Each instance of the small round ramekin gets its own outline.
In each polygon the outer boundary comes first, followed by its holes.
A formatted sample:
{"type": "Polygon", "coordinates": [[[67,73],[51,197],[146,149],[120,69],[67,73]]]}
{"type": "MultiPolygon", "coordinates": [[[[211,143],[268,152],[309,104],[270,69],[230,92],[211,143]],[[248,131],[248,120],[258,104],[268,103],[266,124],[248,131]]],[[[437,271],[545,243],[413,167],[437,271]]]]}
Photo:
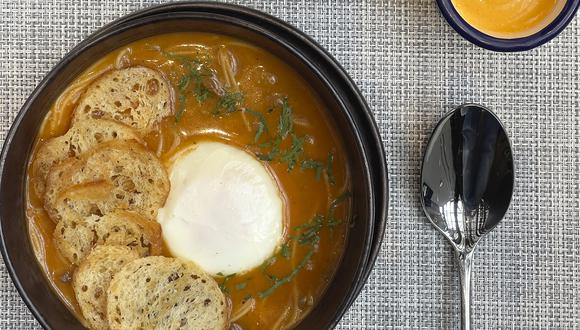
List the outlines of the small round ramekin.
{"type": "Polygon", "coordinates": [[[486,34],[476,29],[463,19],[454,6],[451,0],[436,0],[442,14],[450,25],[462,36],[467,40],[478,46],[494,51],[501,52],[516,52],[530,50],[546,43],[555,37],[564,30],[574,17],[580,5],[580,0],[568,0],[560,13],[551,23],[541,30],[529,36],[511,39],[494,37],[486,34]]]}

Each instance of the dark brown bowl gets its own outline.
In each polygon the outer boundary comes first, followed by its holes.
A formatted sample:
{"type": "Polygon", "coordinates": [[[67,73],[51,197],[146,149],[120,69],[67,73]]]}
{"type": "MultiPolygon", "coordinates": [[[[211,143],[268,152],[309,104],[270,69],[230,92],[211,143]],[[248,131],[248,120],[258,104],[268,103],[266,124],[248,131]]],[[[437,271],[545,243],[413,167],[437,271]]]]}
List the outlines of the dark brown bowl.
{"type": "Polygon", "coordinates": [[[27,164],[31,156],[34,139],[49,108],[66,86],[97,59],[124,45],[149,36],[180,31],[200,31],[230,35],[260,46],[287,62],[299,72],[324,101],[338,131],[342,133],[342,141],[347,152],[352,175],[353,208],[354,220],[349,232],[344,254],[333,280],[317,305],[296,328],[301,329],[322,329],[334,327],[360,292],[371,270],[380,248],[384,232],[388,206],[388,185],[384,150],[371,111],[356,86],[336,61],[309,37],[286,23],[260,12],[233,5],[194,2],[162,5],[134,13],[109,24],[86,39],[63,58],[37,87],[21,109],[6,138],[0,160],[1,171],[0,184],[0,249],[9,272],[23,300],[44,328],[55,329],[83,329],[82,325],[65,306],[51,287],[36,259],[29,237],[25,212],[27,164]]]}

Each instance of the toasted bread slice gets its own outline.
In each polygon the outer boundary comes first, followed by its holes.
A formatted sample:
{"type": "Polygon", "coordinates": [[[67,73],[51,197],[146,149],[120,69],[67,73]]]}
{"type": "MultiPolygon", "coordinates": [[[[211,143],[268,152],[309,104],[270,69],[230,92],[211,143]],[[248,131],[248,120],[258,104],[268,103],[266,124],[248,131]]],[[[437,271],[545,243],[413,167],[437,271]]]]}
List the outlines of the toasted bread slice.
{"type": "Polygon", "coordinates": [[[148,257],[133,261],[125,266],[116,274],[109,287],[107,295],[107,315],[111,329],[215,329],[224,330],[228,324],[229,311],[224,294],[220,290],[215,280],[192,263],[181,259],[161,257],[148,257]]]}
{"type": "Polygon", "coordinates": [[[93,248],[104,245],[125,246],[135,251],[141,257],[161,254],[162,248],[161,226],[156,222],[146,219],[136,213],[120,210],[116,210],[103,216],[91,215],[83,218],[71,212],[57,224],[53,236],[56,248],[67,261],[73,264],[78,264],[90,253],[93,248]]]}
{"type": "Polygon", "coordinates": [[[32,172],[35,179],[34,186],[36,192],[40,197],[44,194],[46,178],[51,167],[59,162],[68,158],[77,156],[100,143],[118,139],[126,140],[131,138],[141,143],[141,139],[135,130],[125,125],[109,120],[105,120],[87,119],[79,122],[72,126],[65,135],[47,140],[38,150],[32,165],[32,172]]]}
{"type": "MultiPolygon", "coordinates": [[[[133,140],[113,140],[99,145],[75,158],[68,159],[52,167],[46,180],[45,208],[52,219],[57,222],[62,218],[62,206],[67,205],[74,208],[76,204],[86,206],[83,194],[93,195],[97,193],[86,189],[78,189],[75,193],[78,197],[75,205],[70,203],[70,192],[66,189],[98,183],[103,187],[108,185],[109,189],[99,189],[101,197],[92,199],[101,206],[100,213],[104,214],[116,209],[124,209],[136,212],[150,219],[155,218],[158,209],[164,205],[170,185],[166,171],[158,159],[141,145],[133,140]]],[[[76,210],[82,216],[88,216],[86,209],[82,210],[76,210]]]]}
{"type": "Polygon", "coordinates": [[[116,273],[125,265],[139,258],[138,252],[126,247],[120,246],[99,246],[94,249],[80,265],[73,274],[72,286],[78,303],[83,315],[93,330],[104,330],[109,329],[108,321],[106,316],[107,296],[107,291],[110,283],[116,273]]]}
{"type": "MultiPolygon", "coordinates": [[[[114,188],[113,184],[107,181],[102,180],[100,181],[83,183],[70,186],[60,192],[55,200],[51,215],[53,213],[58,214],[58,218],[53,220],[59,220],[68,218],[75,219],[86,217],[92,215],[101,216],[121,207],[125,203],[119,202],[112,196],[114,192],[114,188]]],[[[45,209],[48,205],[45,202],[45,209]]]]}
{"type": "Polygon", "coordinates": [[[173,99],[173,92],[169,82],[156,70],[140,66],[136,66],[107,72],[89,86],[83,95],[73,115],[72,122],[76,123],[90,118],[97,119],[109,119],[125,124],[137,130],[142,134],[146,134],[154,130],[159,121],[172,113],[173,99]]]}

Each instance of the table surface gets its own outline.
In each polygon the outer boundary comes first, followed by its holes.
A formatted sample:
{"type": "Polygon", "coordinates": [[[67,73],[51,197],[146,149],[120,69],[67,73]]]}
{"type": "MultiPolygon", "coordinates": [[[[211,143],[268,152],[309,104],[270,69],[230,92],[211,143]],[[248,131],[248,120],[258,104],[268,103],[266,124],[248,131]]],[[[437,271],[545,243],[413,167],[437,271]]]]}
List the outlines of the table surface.
{"type": "MultiPolygon", "coordinates": [[[[262,10],[289,22],[309,34],[338,59],[359,86],[374,112],[385,146],[389,168],[391,197],[388,224],[381,252],[367,285],[340,324],[339,329],[427,328],[446,329],[459,328],[458,281],[450,247],[425,218],[418,200],[418,184],[422,154],[432,128],[444,112],[464,102],[477,102],[492,108],[506,125],[513,145],[516,163],[516,187],[513,202],[504,222],[479,245],[474,268],[473,318],[475,329],[525,328],[580,329],[580,24],[578,18],[555,40],[535,50],[514,54],[500,54],[481,49],[465,41],[449,27],[439,13],[434,0],[346,1],[243,1],[239,3],[262,10]]],[[[77,43],[101,26],[123,15],[151,4],[145,1],[18,1],[0,0],[0,138],[4,137],[20,107],[42,77],[77,43]]],[[[4,266],[0,261],[0,329],[30,329],[39,327],[15,290],[4,266]]]]}

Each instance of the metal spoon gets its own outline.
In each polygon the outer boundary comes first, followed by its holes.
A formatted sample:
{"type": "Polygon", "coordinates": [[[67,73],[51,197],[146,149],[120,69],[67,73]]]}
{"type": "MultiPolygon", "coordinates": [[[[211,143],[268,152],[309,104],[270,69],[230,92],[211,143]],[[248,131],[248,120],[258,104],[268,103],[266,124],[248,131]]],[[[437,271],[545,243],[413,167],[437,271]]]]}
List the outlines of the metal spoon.
{"type": "Polygon", "coordinates": [[[455,250],[455,258],[459,269],[462,305],[462,328],[467,330],[471,328],[470,306],[472,261],[475,247],[479,240],[499,223],[508,209],[511,200],[514,183],[514,168],[510,142],[500,120],[489,110],[476,104],[466,104],[457,108],[442,118],[432,133],[423,161],[421,177],[421,202],[425,213],[434,226],[447,238],[455,250]]]}

